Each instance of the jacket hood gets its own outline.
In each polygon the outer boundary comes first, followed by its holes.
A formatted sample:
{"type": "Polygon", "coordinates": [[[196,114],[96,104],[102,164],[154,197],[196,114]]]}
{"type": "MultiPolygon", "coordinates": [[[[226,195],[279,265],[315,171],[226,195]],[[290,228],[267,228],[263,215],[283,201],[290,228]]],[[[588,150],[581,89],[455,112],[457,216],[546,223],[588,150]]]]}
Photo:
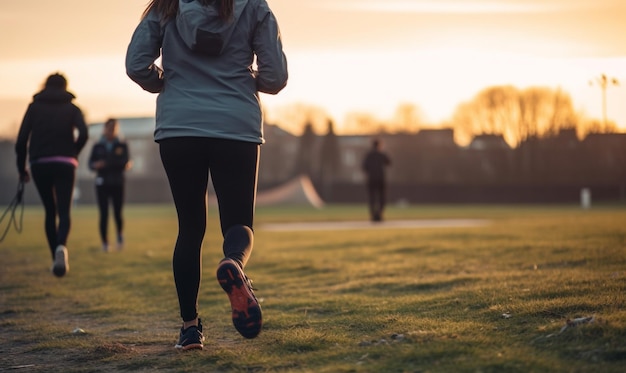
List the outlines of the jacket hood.
{"type": "Polygon", "coordinates": [[[182,39],[188,48],[200,54],[215,56],[219,55],[229,42],[235,27],[249,0],[235,0],[233,18],[228,21],[221,21],[217,8],[211,5],[205,6],[196,0],[179,0],[179,11],[176,18],[176,27],[182,39]]]}
{"type": "Polygon", "coordinates": [[[76,97],[72,93],[62,89],[57,89],[47,88],[33,96],[33,100],[41,102],[43,101],[48,102],[52,102],[67,103],[72,101],[76,97]]]}

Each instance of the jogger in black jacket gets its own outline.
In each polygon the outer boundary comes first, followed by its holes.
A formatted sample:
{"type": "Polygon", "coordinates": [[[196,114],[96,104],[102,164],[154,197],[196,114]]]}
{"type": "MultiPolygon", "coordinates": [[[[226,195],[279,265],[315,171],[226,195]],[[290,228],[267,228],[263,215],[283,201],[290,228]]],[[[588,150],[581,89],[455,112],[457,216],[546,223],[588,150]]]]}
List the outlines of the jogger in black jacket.
{"type": "Polygon", "coordinates": [[[67,90],[67,80],[63,75],[56,73],[49,76],[45,82],[44,89],[35,95],[24,116],[18,135],[15,147],[17,158],[17,164],[20,180],[24,182],[30,182],[31,174],[45,209],[45,230],[49,248],[53,259],[52,272],[60,278],[69,270],[68,255],[66,245],[71,226],[70,212],[78,157],[88,138],[88,133],[82,112],[72,101],[76,97],[67,90]],[[30,174],[26,162],[27,156],[30,164],[30,174]],[[78,136],[73,135],[76,129],[78,136]]]}
{"type": "Polygon", "coordinates": [[[89,160],[89,168],[97,172],[95,183],[96,193],[99,211],[99,228],[103,251],[107,252],[109,248],[109,243],[107,235],[109,203],[112,202],[113,212],[116,229],[117,249],[122,249],[124,241],[123,236],[123,217],[122,213],[124,198],[124,189],[125,179],[124,174],[129,165],[129,151],[127,143],[119,138],[119,124],[116,119],[110,118],[104,124],[103,135],[99,141],[93,146],[89,160]]]}

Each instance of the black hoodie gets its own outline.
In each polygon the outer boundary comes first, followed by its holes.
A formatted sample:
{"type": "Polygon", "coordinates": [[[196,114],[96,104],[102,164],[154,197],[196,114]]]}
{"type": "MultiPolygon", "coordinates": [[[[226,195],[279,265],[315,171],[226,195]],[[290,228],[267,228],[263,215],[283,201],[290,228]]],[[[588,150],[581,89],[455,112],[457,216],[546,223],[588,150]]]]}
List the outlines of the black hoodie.
{"type": "Polygon", "coordinates": [[[19,174],[23,176],[26,171],[26,161],[27,151],[31,163],[43,157],[63,156],[77,158],[88,138],[88,132],[82,112],[72,101],[75,97],[73,94],[63,89],[47,88],[35,95],[24,116],[18,135],[15,147],[19,174]],[[78,129],[78,135],[75,139],[74,130],[78,129]]]}

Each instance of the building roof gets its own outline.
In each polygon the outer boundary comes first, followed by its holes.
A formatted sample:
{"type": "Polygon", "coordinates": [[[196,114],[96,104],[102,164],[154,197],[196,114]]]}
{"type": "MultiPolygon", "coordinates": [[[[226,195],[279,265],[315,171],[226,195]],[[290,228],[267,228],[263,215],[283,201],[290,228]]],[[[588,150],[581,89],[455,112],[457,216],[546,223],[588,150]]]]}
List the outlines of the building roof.
{"type": "MultiPolygon", "coordinates": [[[[155,117],[135,117],[123,118],[121,117],[116,120],[118,120],[120,129],[120,133],[125,139],[140,138],[144,139],[147,138],[152,138],[155,128],[155,117]]],[[[103,128],[104,122],[99,122],[88,125],[90,138],[98,138],[103,132],[103,128]]]]}

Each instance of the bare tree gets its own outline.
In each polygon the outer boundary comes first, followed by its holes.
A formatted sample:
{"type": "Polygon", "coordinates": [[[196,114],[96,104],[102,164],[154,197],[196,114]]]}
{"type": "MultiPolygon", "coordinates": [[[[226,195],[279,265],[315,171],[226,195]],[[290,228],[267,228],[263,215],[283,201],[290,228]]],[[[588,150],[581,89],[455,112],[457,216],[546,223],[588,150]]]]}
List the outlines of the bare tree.
{"type": "Polygon", "coordinates": [[[514,135],[514,126],[518,123],[519,111],[518,101],[519,93],[517,89],[512,86],[501,86],[497,87],[491,87],[484,90],[477,95],[477,102],[483,109],[482,113],[484,118],[482,130],[484,134],[503,135],[506,140],[510,142],[515,142],[514,135]]]}
{"type": "Polygon", "coordinates": [[[577,127],[579,123],[579,118],[575,111],[572,101],[571,96],[567,93],[559,89],[554,91],[553,104],[554,109],[551,121],[548,126],[547,133],[549,135],[556,135],[562,129],[573,129],[577,127]]]}
{"type": "Polygon", "coordinates": [[[556,135],[563,129],[575,128],[578,123],[578,117],[574,110],[570,96],[559,89],[555,90],[544,87],[531,87],[520,91],[516,88],[511,86],[497,86],[488,88],[478,93],[472,101],[458,105],[454,115],[454,123],[456,140],[461,144],[467,144],[473,136],[483,134],[502,135],[507,142],[514,146],[530,138],[539,138],[556,135]]]}
{"type": "Polygon", "coordinates": [[[546,109],[541,106],[542,98],[546,96],[545,88],[532,87],[525,90],[520,93],[519,102],[520,118],[517,128],[517,137],[520,142],[529,138],[538,137],[539,133],[539,128],[538,119],[541,115],[540,111],[546,109]]]}
{"type": "Polygon", "coordinates": [[[295,103],[284,107],[278,110],[276,117],[281,119],[276,121],[279,126],[297,135],[302,134],[307,126],[319,133],[322,133],[326,128],[327,120],[329,116],[325,109],[317,106],[307,104],[295,103]]]}
{"type": "Polygon", "coordinates": [[[595,119],[589,120],[584,120],[580,122],[579,129],[583,136],[583,137],[588,134],[614,133],[618,133],[618,127],[615,122],[611,121],[607,121],[595,119]]]}
{"type": "Polygon", "coordinates": [[[319,180],[322,186],[322,191],[324,199],[332,199],[332,185],[336,177],[340,164],[340,149],[339,142],[335,133],[333,121],[328,120],[327,125],[327,132],[322,140],[320,152],[320,161],[319,180]]]}
{"type": "Polygon", "coordinates": [[[368,134],[381,133],[386,132],[386,125],[371,114],[367,113],[359,112],[350,112],[346,117],[344,124],[344,132],[355,134],[368,134]]]}
{"type": "Polygon", "coordinates": [[[473,136],[481,134],[502,135],[509,143],[515,143],[516,137],[514,129],[517,125],[519,116],[518,92],[513,86],[498,86],[485,89],[477,94],[472,101],[460,104],[457,108],[454,115],[454,122],[455,132],[458,132],[456,140],[461,144],[469,142],[473,136]]]}
{"type": "Polygon", "coordinates": [[[414,133],[418,132],[423,121],[423,114],[420,108],[413,104],[409,103],[403,103],[398,105],[395,112],[392,124],[392,128],[393,128],[395,132],[414,133]]]}
{"type": "Polygon", "coordinates": [[[303,134],[300,138],[294,173],[295,176],[302,175],[313,177],[314,160],[313,156],[316,143],[317,137],[313,129],[313,125],[310,123],[306,123],[303,134]]]}
{"type": "Polygon", "coordinates": [[[452,119],[452,126],[454,129],[455,142],[461,145],[468,145],[474,136],[482,132],[480,123],[481,121],[479,111],[479,106],[474,104],[473,102],[466,102],[458,105],[452,119]]]}
{"type": "Polygon", "coordinates": [[[544,87],[530,87],[520,92],[520,122],[518,128],[518,138],[520,142],[533,137],[537,138],[555,136],[563,129],[571,129],[575,128],[578,120],[573,107],[571,97],[559,89],[555,90],[544,87]]]}

